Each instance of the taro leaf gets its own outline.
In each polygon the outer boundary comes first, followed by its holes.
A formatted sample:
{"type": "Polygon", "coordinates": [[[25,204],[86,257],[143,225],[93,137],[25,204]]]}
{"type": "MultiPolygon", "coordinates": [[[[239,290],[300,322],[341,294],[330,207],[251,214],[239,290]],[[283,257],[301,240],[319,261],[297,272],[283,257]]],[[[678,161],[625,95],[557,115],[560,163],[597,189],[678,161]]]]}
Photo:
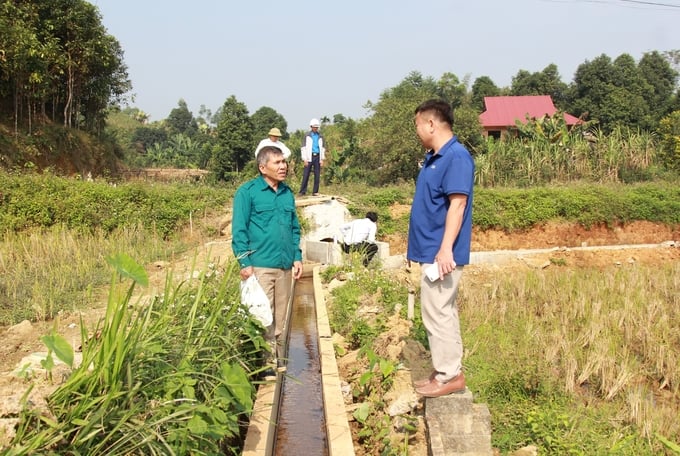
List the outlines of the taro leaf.
{"type": "Polygon", "coordinates": [[[54,361],[53,359],[51,350],[49,350],[47,355],[46,358],[40,361],[41,366],[48,372],[51,372],[54,367],[54,361]]]}
{"type": "Polygon", "coordinates": [[[374,375],[372,371],[368,371],[366,372],[365,372],[360,376],[359,383],[360,386],[365,386],[370,382],[374,375]]]}
{"type": "Polygon", "coordinates": [[[353,415],[356,420],[361,423],[365,423],[370,411],[370,403],[368,402],[363,402],[353,413],[353,415]]]}
{"type": "Polygon", "coordinates": [[[71,368],[73,368],[74,356],[73,348],[71,346],[61,335],[53,333],[41,337],[42,342],[46,345],[49,350],[54,352],[58,359],[65,363],[71,368]]]}
{"type": "Polygon", "coordinates": [[[148,286],[148,276],[144,268],[137,263],[129,256],[123,253],[119,253],[106,258],[106,260],[122,277],[126,277],[131,279],[142,286],[148,286]]]}
{"type": "Polygon", "coordinates": [[[395,364],[391,361],[386,359],[382,359],[380,362],[380,368],[383,378],[386,378],[394,372],[395,368],[395,364]]]}
{"type": "Polygon", "coordinates": [[[237,403],[242,406],[246,410],[250,410],[252,407],[252,388],[245,370],[238,364],[223,363],[221,367],[222,376],[227,386],[237,403]]]}

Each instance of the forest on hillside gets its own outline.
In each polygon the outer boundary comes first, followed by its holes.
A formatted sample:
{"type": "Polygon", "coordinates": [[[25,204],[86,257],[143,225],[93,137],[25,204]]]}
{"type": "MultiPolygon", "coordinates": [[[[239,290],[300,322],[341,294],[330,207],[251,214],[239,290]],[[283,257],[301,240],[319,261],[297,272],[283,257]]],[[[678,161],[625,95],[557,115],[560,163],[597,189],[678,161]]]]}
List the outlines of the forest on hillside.
{"type": "MultiPolygon", "coordinates": [[[[61,139],[65,133],[45,133],[43,129],[57,125],[90,135],[129,167],[172,167],[209,169],[215,181],[224,181],[254,170],[251,152],[272,126],[279,128],[298,162],[302,131],[288,132],[286,119],[274,107],[262,106],[252,113],[237,96],[238,88],[213,111],[204,105],[195,116],[181,98],[165,120],[150,122],[143,109],[129,106],[133,81],[129,80],[122,47],[116,38],[106,31],[98,7],[84,0],[33,0],[21,2],[0,0],[0,156],[5,165],[22,166],[31,161],[30,154],[46,154],[68,142],[71,148],[85,148],[80,142],[61,139]],[[35,141],[36,131],[43,133],[43,141],[35,141]]],[[[449,72],[434,78],[413,70],[396,86],[384,89],[377,100],[368,103],[368,118],[351,119],[338,112],[322,117],[323,129],[332,153],[324,177],[328,182],[365,181],[377,185],[414,178],[421,154],[420,146],[412,131],[412,114],[415,106],[427,98],[444,98],[455,110],[455,132],[477,158],[489,163],[489,153],[499,151],[493,140],[483,137],[478,115],[484,110],[483,97],[502,95],[550,95],[559,111],[570,113],[584,121],[576,129],[568,128],[557,119],[539,119],[517,127],[518,142],[504,146],[503,154],[524,157],[524,143],[539,141],[542,159],[547,158],[590,155],[594,137],[599,145],[610,142],[592,161],[606,161],[613,150],[635,147],[631,154],[656,170],[676,171],[680,162],[680,92],[678,85],[680,50],[646,52],[637,62],[629,53],[612,57],[603,54],[578,66],[573,81],[564,82],[555,63],[537,72],[519,70],[508,87],[499,87],[489,76],[480,76],[473,81],[449,72]],[[620,142],[611,145],[612,137],[620,142]]],[[[598,181],[599,171],[594,171],[591,177],[598,181]]],[[[615,180],[627,180],[618,172],[615,180]]]]}

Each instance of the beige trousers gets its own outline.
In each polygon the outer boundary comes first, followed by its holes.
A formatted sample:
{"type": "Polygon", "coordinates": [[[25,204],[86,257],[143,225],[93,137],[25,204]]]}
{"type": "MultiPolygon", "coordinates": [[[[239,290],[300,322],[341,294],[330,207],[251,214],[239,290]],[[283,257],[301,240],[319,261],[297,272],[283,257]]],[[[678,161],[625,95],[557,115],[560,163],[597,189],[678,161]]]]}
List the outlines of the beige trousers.
{"type": "MultiPolygon", "coordinates": [[[[458,308],[456,300],[460,281],[463,271],[463,266],[457,266],[453,272],[434,282],[430,281],[423,272],[421,278],[421,315],[427,332],[434,371],[438,372],[436,379],[441,382],[446,382],[457,376],[462,370],[463,347],[461,335],[458,308]]],[[[429,264],[422,264],[422,271],[426,270],[429,264]]]]}
{"type": "Polygon", "coordinates": [[[283,332],[292,290],[292,269],[287,269],[254,267],[254,272],[259,282],[269,299],[273,317],[273,323],[268,327],[264,337],[273,347],[276,346],[276,357],[282,357],[282,347],[278,339],[283,332]]]}

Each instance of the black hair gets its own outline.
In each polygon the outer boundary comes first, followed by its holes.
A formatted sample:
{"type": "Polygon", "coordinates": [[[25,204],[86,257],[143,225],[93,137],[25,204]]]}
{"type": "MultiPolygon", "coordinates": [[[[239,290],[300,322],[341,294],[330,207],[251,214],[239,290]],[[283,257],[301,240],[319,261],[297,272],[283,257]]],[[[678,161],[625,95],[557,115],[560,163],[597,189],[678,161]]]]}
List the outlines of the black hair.
{"type": "Polygon", "coordinates": [[[378,219],[378,216],[376,212],[373,212],[371,211],[366,213],[366,218],[370,220],[374,223],[376,223],[378,219]]]}
{"type": "Polygon", "coordinates": [[[426,112],[430,112],[433,116],[446,123],[451,127],[453,126],[454,118],[452,109],[450,104],[444,100],[440,99],[430,99],[420,104],[415,110],[415,114],[426,112]]]}

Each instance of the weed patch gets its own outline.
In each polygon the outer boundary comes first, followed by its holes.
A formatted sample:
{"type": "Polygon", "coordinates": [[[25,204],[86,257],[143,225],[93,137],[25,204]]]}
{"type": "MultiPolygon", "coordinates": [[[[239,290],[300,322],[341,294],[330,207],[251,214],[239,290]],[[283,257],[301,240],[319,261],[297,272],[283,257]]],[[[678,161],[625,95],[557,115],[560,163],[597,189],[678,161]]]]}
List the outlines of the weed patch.
{"type": "MultiPolygon", "coordinates": [[[[168,284],[162,295],[144,306],[131,300],[135,286],[142,285],[147,281],[145,270],[124,254],[107,258],[114,269],[105,319],[92,330],[82,327],[82,362],[48,399],[49,413],[25,407],[9,455],[20,455],[41,453],[114,454],[240,454],[242,427],[252,409],[255,377],[261,348],[265,345],[260,328],[239,304],[237,267],[234,262],[224,271],[207,270],[199,279],[176,286],[168,284]]],[[[47,345],[61,358],[67,358],[70,352],[58,338],[46,338],[47,345]]]]}

